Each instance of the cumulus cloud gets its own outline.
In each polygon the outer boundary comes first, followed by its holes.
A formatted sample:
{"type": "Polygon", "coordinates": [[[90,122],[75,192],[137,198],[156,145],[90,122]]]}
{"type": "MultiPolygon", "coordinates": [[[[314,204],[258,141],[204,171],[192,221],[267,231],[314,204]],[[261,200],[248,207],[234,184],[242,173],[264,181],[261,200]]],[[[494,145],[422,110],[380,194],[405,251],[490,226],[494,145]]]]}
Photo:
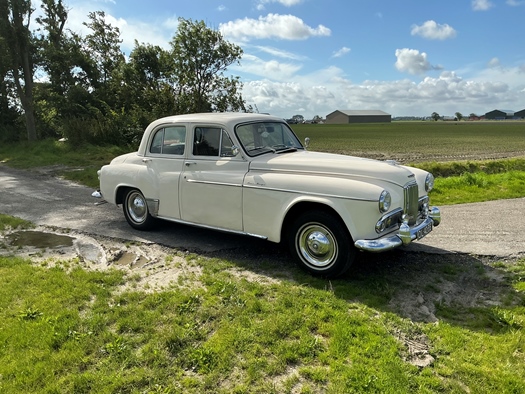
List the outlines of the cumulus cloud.
{"type": "Polygon", "coordinates": [[[241,41],[247,41],[251,39],[270,39],[268,38],[287,40],[304,40],[316,36],[331,36],[331,30],[323,25],[313,28],[304,23],[302,19],[292,15],[269,14],[266,16],[261,16],[257,19],[246,18],[228,22],[219,25],[219,29],[225,37],[241,41]]]}
{"type": "Polygon", "coordinates": [[[425,38],[429,39],[438,40],[443,40],[453,38],[456,36],[456,32],[454,28],[453,28],[447,24],[442,25],[437,23],[433,20],[428,20],[420,26],[416,25],[412,26],[411,35],[418,35],[425,38]]]}
{"type": "Polygon", "coordinates": [[[493,3],[489,0],[472,0],[472,6],[473,10],[478,11],[485,11],[493,7],[493,3]]]}
{"type": "Polygon", "coordinates": [[[243,57],[241,66],[233,65],[229,68],[233,71],[252,74],[260,77],[272,79],[278,81],[284,81],[289,80],[302,68],[302,64],[296,64],[284,62],[280,62],[276,60],[265,61],[257,56],[249,54],[245,54],[243,57]]]}
{"type": "Polygon", "coordinates": [[[451,115],[458,111],[465,113],[484,113],[496,107],[514,108],[516,103],[525,101],[525,76],[518,68],[485,70],[486,74],[480,74],[475,78],[467,80],[452,71],[445,71],[436,77],[426,77],[419,82],[406,79],[390,81],[367,80],[359,83],[354,83],[346,78],[343,70],[336,67],[329,67],[308,75],[295,75],[287,80],[278,81],[268,78],[246,82],[243,89],[243,95],[249,104],[255,102],[261,111],[271,113],[278,116],[288,117],[300,112],[307,118],[316,115],[324,116],[336,109],[356,109],[379,108],[394,115],[404,115],[427,116],[434,112],[451,115]],[[516,80],[520,81],[516,86],[516,80]]]}
{"type": "Polygon", "coordinates": [[[395,66],[399,71],[403,72],[407,72],[414,75],[421,74],[431,70],[436,70],[443,68],[440,66],[435,66],[431,65],[427,59],[427,55],[424,51],[420,53],[418,50],[405,48],[403,49],[397,49],[395,53],[397,60],[395,66]]]}
{"type": "Polygon", "coordinates": [[[333,58],[337,58],[341,57],[345,55],[351,51],[351,49],[347,47],[343,47],[337,51],[334,52],[332,56],[333,58]]]}

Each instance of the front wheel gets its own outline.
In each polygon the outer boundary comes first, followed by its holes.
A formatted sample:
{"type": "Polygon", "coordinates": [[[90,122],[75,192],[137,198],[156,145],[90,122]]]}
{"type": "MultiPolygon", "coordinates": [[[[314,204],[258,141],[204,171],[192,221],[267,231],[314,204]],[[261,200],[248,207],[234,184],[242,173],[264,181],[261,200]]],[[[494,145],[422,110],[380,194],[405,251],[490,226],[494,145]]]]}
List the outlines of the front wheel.
{"type": "Polygon", "coordinates": [[[288,235],[288,242],[290,251],[300,266],[316,276],[335,277],[341,275],[347,271],[355,259],[356,255],[356,250],[352,243],[348,232],[346,228],[339,218],[329,212],[319,211],[312,211],[300,215],[293,223],[290,228],[288,235]]]}
{"type": "Polygon", "coordinates": [[[123,210],[126,220],[133,228],[141,230],[146,230],[151,229],[156,219],[150,215],[146,200],[141,192],[136,189],[131,189],[126,192],[123,205],[123,210]]]}

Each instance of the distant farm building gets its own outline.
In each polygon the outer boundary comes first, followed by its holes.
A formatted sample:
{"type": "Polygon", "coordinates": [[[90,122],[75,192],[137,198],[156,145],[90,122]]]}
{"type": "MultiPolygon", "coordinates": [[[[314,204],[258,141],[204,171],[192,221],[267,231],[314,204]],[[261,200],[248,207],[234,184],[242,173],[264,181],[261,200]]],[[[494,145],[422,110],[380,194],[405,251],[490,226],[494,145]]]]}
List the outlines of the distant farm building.
{"type": "Polygon", "coordinates": [[[325,124],[338,124],[361,123],[380,123],[391,122],[391,115],[385,112],[378,110],[336,110],[326,116],[325,124]]]}
{"type": "Polygon", "coordinates": [[[521,119],[525,118],[525,109],[523,109],[523,110],[515,112],[514,115],[515,118],[521,119]]]}
{"type": "Polygon", "coordinates": [[[491,120],[500,120],[513,119],[515,115],[514,111],[510,110],[500,110],[496,109],[485,114],[485,118],[491,120]]]}

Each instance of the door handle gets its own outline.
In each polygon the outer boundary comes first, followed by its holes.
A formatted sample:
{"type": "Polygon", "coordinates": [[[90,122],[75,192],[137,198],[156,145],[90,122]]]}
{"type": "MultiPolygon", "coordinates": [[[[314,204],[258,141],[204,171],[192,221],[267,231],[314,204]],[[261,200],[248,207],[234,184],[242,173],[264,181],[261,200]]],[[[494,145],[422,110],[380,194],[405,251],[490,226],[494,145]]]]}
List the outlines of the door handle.
{"type": "Polygon", "coordinates": [[[142,162],[146,163],[151,161],[151,159],[149,158],[144,158],[143,157],[142,162]]]}
{"type": "Polygon", "coordinates": [[[195,165],[198,163],[194,162],[187,161],[185,162],[185,166],[187,166],[187,167],[191,165],[195,165]]]}

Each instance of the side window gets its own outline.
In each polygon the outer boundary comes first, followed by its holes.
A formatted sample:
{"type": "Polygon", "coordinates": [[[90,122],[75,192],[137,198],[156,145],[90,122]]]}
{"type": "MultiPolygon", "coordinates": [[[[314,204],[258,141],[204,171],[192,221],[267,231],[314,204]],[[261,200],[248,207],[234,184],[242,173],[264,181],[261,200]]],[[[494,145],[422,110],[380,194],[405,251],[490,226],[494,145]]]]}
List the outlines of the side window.
{"type": "Polygon", "coordinates": [[[164,135],[164,129],[159,129],[154,136],[149,150],[150,153],[161,153],[163,143],[164,135]]]}
{"type": "Polygon", "coordinates": [[[219,156],[220,141],[220,137],[221,129],[217,128],[211,128],[197,127],[195,129],[194,138],[193,155],[198,156],[219,156]]]}
{"type": "Polygon", "coordinates": [[[222,130],[221,137],[221,147],[220,156],[223,157],[233,157],[233,144],[229,136],[226,132],[226,131],[222,130]]]}
{"type": "Polygon", "coordinates": [[[179,155],[183,155],[185,150],[186,127],[182,126],[171,126],[165,128],[164,138],[162,152],[164,154],[179,155]]]}
{"type": "Polygon", "coordinates": [[[184,126],[171,126],[157,130],[154,136],[149,151],[151,153],[173,155],[183,155],[185,150],[185,142],[186,130],[184,126]]]}

